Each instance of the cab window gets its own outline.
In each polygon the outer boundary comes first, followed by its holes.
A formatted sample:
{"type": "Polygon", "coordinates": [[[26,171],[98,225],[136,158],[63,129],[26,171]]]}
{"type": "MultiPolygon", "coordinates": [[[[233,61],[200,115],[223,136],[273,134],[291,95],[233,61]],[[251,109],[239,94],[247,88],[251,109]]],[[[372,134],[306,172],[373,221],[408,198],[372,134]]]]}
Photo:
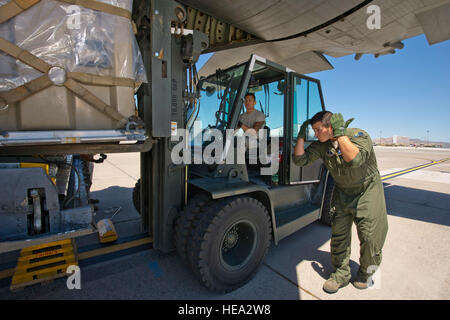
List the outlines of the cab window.
{"type": "Polygon", "coordinates": [[[255,94],[256,102],[255,109],[264,112],[266,117],[266,121],[265,125],[270,132],[270,137],[283,137],[284,135],[283,131],[284,109],[284,89],[283,91],[284,80],[280,80],[266,84],[262,86],[254,88],[251,91],[255,94]]]}
{"type": "MultiPolygon", "coordinates": [[[[299,131],[302,124],[305,120],[310,119],[318,112],[323,110],[319,87],[318,83],[310,80],[298,77],[295,77],[294,83],[293,116],[293,139],[296,140],[299,131]]],[[[306,141],[312,141],[317,140],[310,125],[308,128],[306,141]]]]}

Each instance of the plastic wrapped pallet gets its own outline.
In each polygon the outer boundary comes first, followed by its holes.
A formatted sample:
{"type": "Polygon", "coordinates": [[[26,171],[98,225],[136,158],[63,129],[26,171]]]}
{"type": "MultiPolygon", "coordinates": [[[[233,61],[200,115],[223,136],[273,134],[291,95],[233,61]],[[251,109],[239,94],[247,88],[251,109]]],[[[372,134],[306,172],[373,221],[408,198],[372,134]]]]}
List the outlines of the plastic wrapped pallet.
{"type": "Polygon", "coordinates": [[[99,130],[116,129],[124,125],[129,117],[135,115],[134,93],[137,85],[147,80],[141,56],[132,29],[131,16],[132,0],[84,0],[80,1],[66,0],[0,0],[0,19],[8,19],[0,24],[0,130],[9,131],[52,130],[99,130]],[[16,6],[17,1],[20,9],[13,17],[4,18],[6,12],[13,12],[7,6],[16,6]],[[23,10],[24,3],[30,6],[23,10]]]}

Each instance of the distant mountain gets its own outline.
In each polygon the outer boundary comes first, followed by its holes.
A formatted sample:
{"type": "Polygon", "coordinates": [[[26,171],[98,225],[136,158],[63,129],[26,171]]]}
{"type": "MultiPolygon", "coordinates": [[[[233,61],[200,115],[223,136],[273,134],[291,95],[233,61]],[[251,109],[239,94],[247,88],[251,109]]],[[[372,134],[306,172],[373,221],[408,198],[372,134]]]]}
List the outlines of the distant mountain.
{"type": "Polygon", "coordinates": [[[395,135],[393,137],[389,137],[385,138],[384,137],[378,138],[374,138],[372,139],[374,143],[384,145],[403,145],[407,146],[411,145],[418,146],[427,146],[427,145],[445,148],[450,148],[450,142],[434,141],[427,141],[429,142],[419,139],[414,139],[412,138],[395,135]]]}

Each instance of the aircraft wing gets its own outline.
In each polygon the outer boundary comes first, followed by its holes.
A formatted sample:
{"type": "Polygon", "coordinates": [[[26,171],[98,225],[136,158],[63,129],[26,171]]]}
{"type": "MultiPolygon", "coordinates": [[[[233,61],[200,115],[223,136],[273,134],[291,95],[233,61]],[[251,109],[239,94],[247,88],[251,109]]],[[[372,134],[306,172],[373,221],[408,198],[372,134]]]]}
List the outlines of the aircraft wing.
{"type": "Polygon", "coordinates": [[[253,53],[284,65],[300,73],[310,73],[333,68],[324,55],[340,57],[354,53],[357,60],[364,54],[373,54],[377,57],[386,54],[392,54],[403,47],[402,40],[425,33],[430,45],[450,39],[450,0],[282,0],[247,0],[243,1],[229,0],[214,1],[208,0],[178,0],[188,7],[187,28],[195,29],[209,34],[210,46],[205,52],[215,52],[200,71],[200,75],[212,74],[218,68],[222,69],[244,61],[253,53]]]}

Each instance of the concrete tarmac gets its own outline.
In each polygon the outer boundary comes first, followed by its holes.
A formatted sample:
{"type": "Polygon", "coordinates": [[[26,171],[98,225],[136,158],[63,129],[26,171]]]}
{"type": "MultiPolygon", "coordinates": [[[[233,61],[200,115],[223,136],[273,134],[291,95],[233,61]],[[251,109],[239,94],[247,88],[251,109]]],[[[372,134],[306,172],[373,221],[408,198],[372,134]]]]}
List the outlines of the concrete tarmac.
{"type": "MultiPolygon", "coordinates": [[[[333,270],[330,257],[330,228],[316,222],[280,241],[277,247],[272,245],[264,262],[255,277],[244,287],[225,295],[211,293],[205,289],[175,253],[166,254],[150,249],[97,263],[81,264],[81,290],[68,290],[65,279],[58,279],[45,286],[35,285],[16,293],[9,292],[9,279],[0,280],[0,299],[190,299],[293,300],[366,299],[370,300],[383,299],[450,299],[450,192],[450,160],[384,181],[388,215],[389,231],[383,251],[383,262],[375,277],[375,287],[365,290],[358,290],[350,284],[332,296],[322,290],[323,283],[333,270]]],[[[113,220],[121,239],[140,232],[140,219],[131,202],[132,190],[140,174],[139,154],[110,154],[104,164],[96,165],[92,189],[93,197],[100,200],[96,221],[111,216],[115,207],[123,207],[113,220]]],[[[407,148],[375,147],[380,173],[387,174],[419,165],[450,157],[450,149],[407,148]]],[[[359,242],[354,225],[352,236],[351,269],[354,276],[359,266],[359,242]]],[[[95,235],[76,240],[79,248],[99,242],[95,235]]],[[[0,266],[10,264],[14,257],[2,258],[0,266]]]]}

